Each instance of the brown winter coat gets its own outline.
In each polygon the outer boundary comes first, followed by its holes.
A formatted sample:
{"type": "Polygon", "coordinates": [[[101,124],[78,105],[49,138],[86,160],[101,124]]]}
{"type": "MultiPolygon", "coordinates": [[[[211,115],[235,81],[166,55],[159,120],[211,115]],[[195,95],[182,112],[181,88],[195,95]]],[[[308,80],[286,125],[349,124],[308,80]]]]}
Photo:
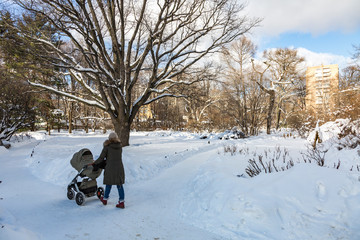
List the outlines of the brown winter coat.
{"type": "Polygon", "coordinates": [[[99,164],[104,161],[106,161],[106,165],[104,171],[104,173],[103,184],[108,185],[120,185],[125,183],[125,173],[122,161],[122,148],[121,144],[118,140],[112,139],[111,140],[107,140],[104,142],[104,146],[102,151],[99,157],[95,162],[95,164],[99,164]]]}

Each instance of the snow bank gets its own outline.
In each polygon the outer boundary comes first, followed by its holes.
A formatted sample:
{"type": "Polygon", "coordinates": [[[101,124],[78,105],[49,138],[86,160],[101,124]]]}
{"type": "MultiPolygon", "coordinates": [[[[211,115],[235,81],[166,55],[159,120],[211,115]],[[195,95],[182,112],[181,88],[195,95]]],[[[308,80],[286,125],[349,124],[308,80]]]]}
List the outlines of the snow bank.
{"type": "MultiPolygon", "coordinates": [[[[320,138],[322,142],[316,145],[316,149],[325,156],[325,166],[332,167],[337,166],[340,162],[340,169],[349,171],[350,170],[360,170],[360,120],[354,121],[349,120],[351,119],[339,119],[332,122],[328,122],[319,127],[317,130],[319,133],[320,138]]],[[[312,131],[307,139],[309,144],[313,144],[315,138],[316,130],[312,131]]]]}
{"type": "Polygon", "coordinates": [[[32,137],[33,139],[40,140],[46,140],[48,136],[46,132],[42,131],[37,131],[39,132],[28,132],[28,135],[32,137]]]}
{"type": "Polygon", "coordinates": [[[324,142],[331,140],[335,138],[335,140],[344,128],[345,127],[349,125],[350,121],[350,119],[337,119],[339,120],[327,122],[319,127],[320,128],[316,129],[309,134],[308,138],[307,138],[310,143],[313,143],[315,138],[316,131],[318,131],[320,136],[320,139],[324,142]]]}
{"type": "Polygon", "coordinates": [[[230,176],[211,167],[202,169],[194,180],[189,184],[187,196],[182,203],[181,210],[184,220],[192,223],[198,227],[214,233],[218,233],[226,239],[356,239],[360,239],[359,227],[356,222],[360,219],[360,205],[357,203],[360,191],[360,185],[356,175],[352,175],[332,169],[322,168],[308,164],[302,164],[296,166],[288,171],[264,175],[249,179],[230,176]],[[353,231],[349,230],[349,225],[353,227],[353,231]]]}
{"type": "MultiPolygon", "coordinates": [[[[132,183],[152,178],[157,175],[162,171],[172,166],[186,158],[189,154],[193,154],[192,151],[198,148],[186,145],[190,139],[197,140],[198,134],[166,131],[160,131],[158,132],[152,132],[132,133],[133,136],[131,145],[123,149],[123,160],[125,168],[126,180],[127,183],[132,183]],[[137,144],[138,138],[142,140],[146,139],[145,143],[137,144]],[[161,139],[167,142],[165,150],[161,139]],[[159,149],[164,149],[163,154],[159,154],[159,149]]],[[[86,141],[81,140],[84,136],[80,133],[76,133],[69,136],[67,135],[54,133],[39,144],[34,147],[32,155],[27,158],[28,165],[32,170],[34,175],[43,180],[61,186],[66,186],[76,175],[77,171],[71,167],[70,160],[75,152],[83,148],[87,148],[91,150],[95,159],[98,157],[102,149],[102,143],[107,138],[107,134],[94,134],[90,137],[86,136],[86,141]]],[[[102,183],[102,176],[100,176],[97,182],[102,183]]]]}

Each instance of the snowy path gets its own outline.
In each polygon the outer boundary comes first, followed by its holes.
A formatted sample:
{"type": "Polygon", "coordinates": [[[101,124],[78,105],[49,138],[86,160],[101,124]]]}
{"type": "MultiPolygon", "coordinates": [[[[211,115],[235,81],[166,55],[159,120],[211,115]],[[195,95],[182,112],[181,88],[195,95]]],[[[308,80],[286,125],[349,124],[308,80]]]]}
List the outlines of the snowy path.
{"type": "MultiPolygon", "coordinates": [[[[234,144],[238,147],[261,153],[265,149],[280,146],[287,148],[295,161],[299,156],[299,151],[304,149],[304,141],[299,139],[290,140],[277,137],[260,137],[238,141],[201,140],[188,134],[140,133],[132,133],[131,146],[124,148],[123,155],[127,181],[125,185],[126,201],[126,209],[116,209],[117,193],[114,187],[111,193],[108,205],[104,206],[94,197],[86,199],[85,205],[81,207],[66,198],[66,186],[77,172],[70,166],[69,161],[73,153],[82,148],[87,147],[97,156],[101,150],[101,144],[107,137],[101,134],[85,135],[55,134],[51,137],[41,136],[35,141],[14,144],[11,150],[0,149],[0,226],[0,239],[23,240],[73,239],[78,240],[116,239],[133,240],[180,240],[184,239],[209,240],[234,240],[241,239],[268,240],[341,239],[356,240],[360,239],[360,227],[357,222],[360,217],[360,185],[358,173],[353,174],[307,164],[301,164],[288,171],[267,175],[263,174],[255,178],[242,178],[237,176],[243,173],[249,156],[231,156],[223,152],[223,144],[234,144]]],[[[102,175],[98,180],[98,184],[102,186],[102,175]]]]}
{"type": "Polygon", "coordinates": [[[136,208],[135,212],[139,215],[138,218],[142,219],[142,232],[148,232],[155,236],[158,234],[158,239],[222,239],[221,237],[194,227],[179,219],[180,214],[179,210],[186,193],[184,190],[187,186],[186,184],[195,176],[197,169],[205,160],[196,154],[179,163],[173,167],[166,170],[157,177],[149,181],[137,184],[133,187],[129,187],[129,192],[128,196],[130,203],[130,208],[136,208]]]}
{"type": "MultiPolygon", "coordinates": [[[[12,231],[5,232],[8,236],[20,239],[128,239],[221,239],[221,237],[195,227],[179,219],[178,211],[184,183],[188,180],[183,175],[194,161],[181,159],[175,160],[182,162],[148,181],[139,181],[135,183],[125,185],[126,197],[126,210],[115,209],[117,194],[114,187],[108,206],[104,206],[94,197],[86,199],[85,206],[78,207],[74,201],[69,201],[66,197],[66,186],[60,186],[37,178],[31,173],[27,159],[35,147],[35,158],[44,151],[53,158],[55,153],[47,147],[43,147],[44,143],[35,142],[15,147],[6,153],[6,158],[1,158],[2,167],[0,173],[2,183],[0,187],[3,196],[1,211],[7,217],[0,219],[7,224],[1,225],[12,231]]],[[[47,160],[43,157],[38,157],[31,163],[38,169],[43,169],[52,172],[51,165],[59,165],[56,158],[40,167],[36,166],[47,160]]],[[[66,153],[69,142],[62,142],[57,139],[56,143],[59,149],[63,148],[66,153]]],[[[50,173],[38,173],[39,178],[50,179],[50,173]]],[[[173,149],[167,148],[164,154],[173,155],[173,149]]],[[[55,142],[49,138],[47,145],[51,145],[55,142]]],[[[186,155],[194,157],[191,152],[187,151],[186,155]]],[[[175,144],[174,148],[179,149],[179,144],[175,144]]],[[[101,186],[102,178],[97,181],[101,186]]],[[[199,157],[199,164],[204,160],[199,157]]],[[[100,144],[103,140],[96,139],[100,144]]],[[[155,153],[159,156],[159,149],[155,153]]],[[[3,239],[10,239],[5,235],[3,239]]]]}

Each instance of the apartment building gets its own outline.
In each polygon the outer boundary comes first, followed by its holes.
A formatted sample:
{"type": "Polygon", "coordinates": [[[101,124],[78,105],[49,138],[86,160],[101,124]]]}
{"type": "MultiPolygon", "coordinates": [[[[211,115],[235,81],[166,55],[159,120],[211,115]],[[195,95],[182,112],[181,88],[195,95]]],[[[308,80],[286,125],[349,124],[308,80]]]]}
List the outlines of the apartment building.
{"type": "Polygon", "coordinates": [[[326,114],[332,112],[338,105],[339,79],[339,68],[337,64],[331,65],[324,65],[312,67],[308,67],[306,73],[306,106],[307,110],[316,113],[321,113],[326,114]]]}

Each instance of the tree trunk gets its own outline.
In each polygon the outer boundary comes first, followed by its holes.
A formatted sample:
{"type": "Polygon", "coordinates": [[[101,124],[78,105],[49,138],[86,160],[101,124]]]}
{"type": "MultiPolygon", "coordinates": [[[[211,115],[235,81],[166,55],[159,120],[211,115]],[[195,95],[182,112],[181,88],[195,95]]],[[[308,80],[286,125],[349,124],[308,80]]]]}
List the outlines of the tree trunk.
{"type": "Polygon", "coordinates": [[[71,135],[72,132],[72,128],[73,116],[73,102],[70,103],[69,114],[69,127],[68,131],[71,135]]]}
{"type": "Polygon", "coordinates": [[[61,129],[60,124],[60,117],[57,118],[58,128],[58,133],[60,133],[60,127],[61,129]]]}
{"type": "Polygon", "coordinates": [[[244,128],[245,132],[244,132],[247,136],[249,133],[249,122],[247,110],[247,95],[244,81],[242,80],[243,82],[242,83],[243,99],[244,97],[243,110],[244,114],[243,115],[244,128]]]}
{"type": "Polygon", "coordinates": [[[278,130],[280,126],[281,112],[281,104],[280,102],[278,109],[277,117],[276,126],[276,130],[278,130]]]}
{"type": "Polygon", "coordinates": [[[46,124],[47,122],[47,127],[46,128],[48,132],[48,135],[52,134],[51,133],[51,125],[49,121],[51,120],[47,119],[46,124]]]}
{"type": "Polygon", "coordinates": [[[275,91],[273,90],[269,90],[268,95],[269,93],[269,105],[267,117],[267,134],[270,134],[272,118],[272,114],[275,102],[275,91]]]}
{"type": "Polygon", "coordinates": [[[113,124],[115,129],[115,131],[119,137],[121,141],[122,146],[129,146],[130,130],[130,124],[126,122],[125,123],[121,121],[118,120],[116,121],[113,120],[113,124]]]}
{"type": "Polygon", "coordinates": [[[84,125],[85,131],[87,134],[89,131],[89,126],[88,119],[86,119],[85,122],[85,127],[84,125]]]}

